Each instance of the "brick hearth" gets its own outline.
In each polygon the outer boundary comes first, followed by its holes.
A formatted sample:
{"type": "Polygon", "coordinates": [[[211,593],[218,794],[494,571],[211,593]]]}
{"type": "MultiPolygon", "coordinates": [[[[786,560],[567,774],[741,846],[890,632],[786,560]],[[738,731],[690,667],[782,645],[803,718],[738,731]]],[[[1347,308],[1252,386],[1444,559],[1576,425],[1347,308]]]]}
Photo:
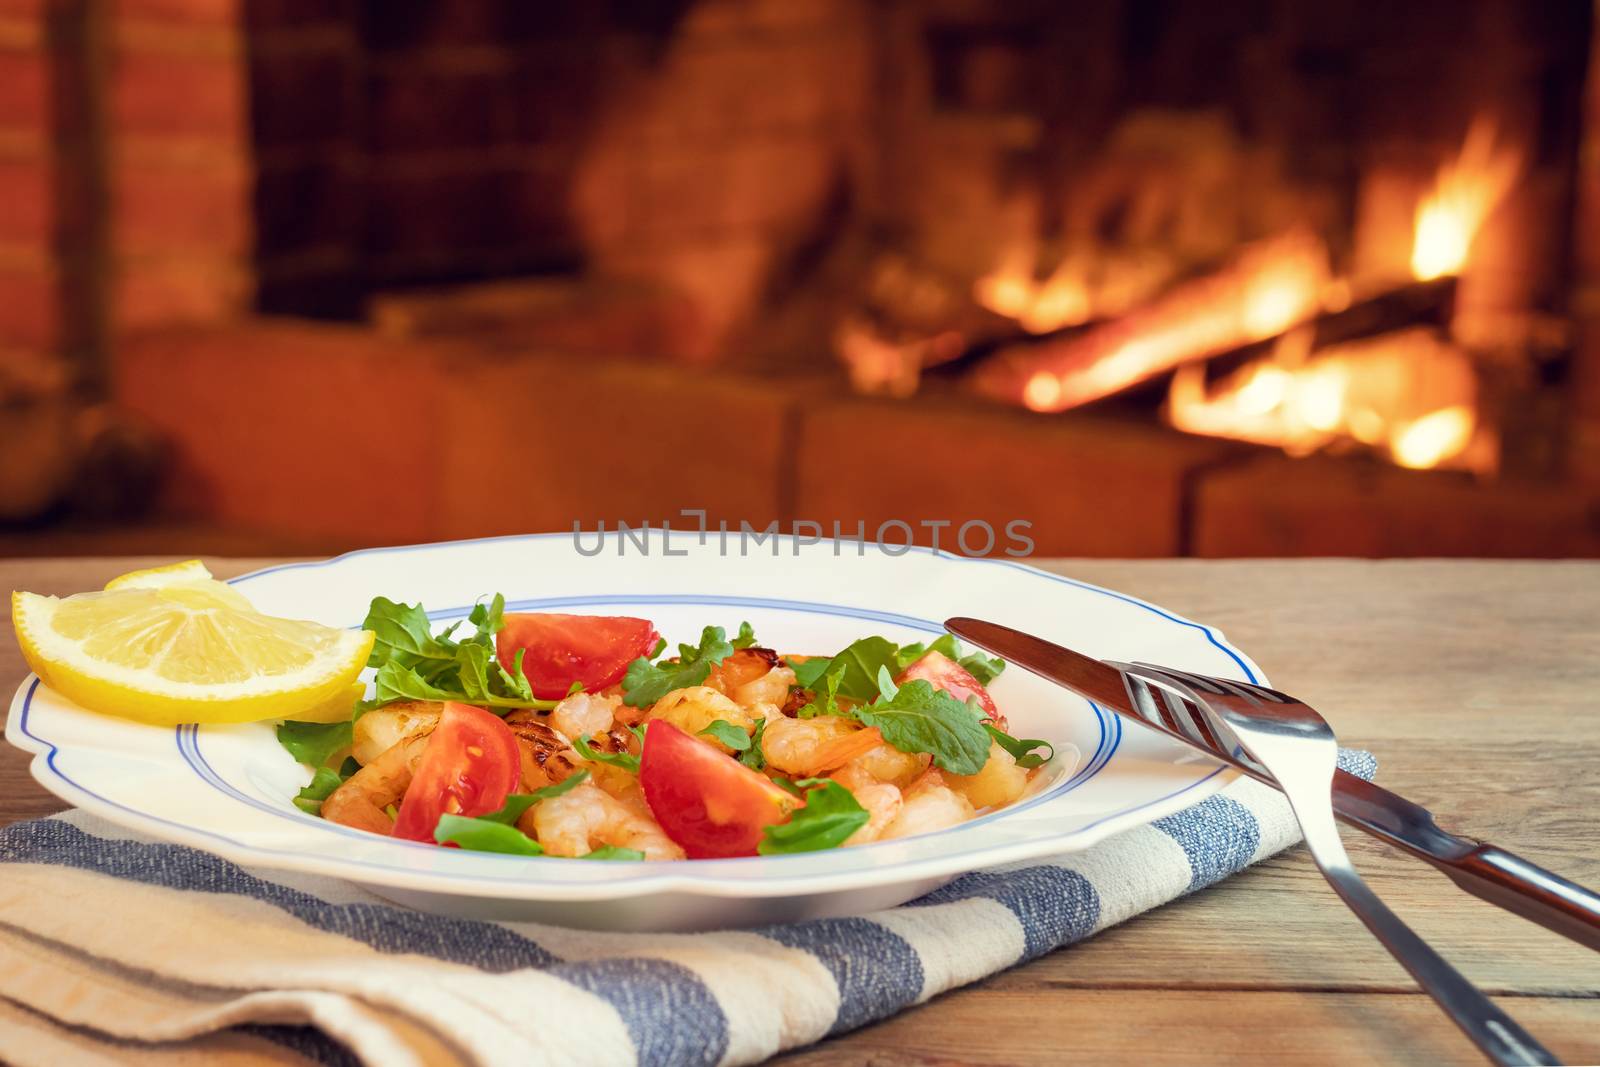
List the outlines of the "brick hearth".
{"type": "Polygon", "coordinates": [[[118,348],[117,398],[173,441],[176,469],[161,515],[191,539],[198,524],[269,542],[275,534],[308,549],[571,528],[571,523],[680,521],[679,508],[704,507],[711,522],[866,524],[869,531],[894,518],[920,527],[923,521],[1027,520],[1039,554],[1112,556],[1450,553],[1463,555],[1600,554],[1600,497],[1559,488],[1480,486],[1457,474],[1406,471],[1323,458],[1298,461],[1239,445],[1185,437],[1145,421],[1086,413],[1046,417],[938,395],[905,402],[852,399],[839,379],[811,377],[779,381],[591,356],[495,354],[449,341],[399,341],[362,328],[262,319],[233,326],[151,332],[118,348]]]}

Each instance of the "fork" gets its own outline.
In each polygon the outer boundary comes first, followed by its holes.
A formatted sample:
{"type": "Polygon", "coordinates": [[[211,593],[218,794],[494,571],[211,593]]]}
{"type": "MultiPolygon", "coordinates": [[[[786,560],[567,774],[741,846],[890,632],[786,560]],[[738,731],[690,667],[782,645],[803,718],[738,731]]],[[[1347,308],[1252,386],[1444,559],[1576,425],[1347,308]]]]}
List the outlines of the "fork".
{"type": "Polygon", "coordinates": [[[1344,849],[1332,809],[1331,791],[1338,750],[1334,732],[1323,717],[1304,703],[1266,687],[1140,663],[1110,663],[1124,673],[1137,711],[1153,725],[1250,764],[1273,779],[1288,799],[1315,862],[1336,893],[1467,1036],[1495,1063],[1522,1065],[1554,1064],[1560,1062],[1393,913],[1360,877],[1344,849]]]}

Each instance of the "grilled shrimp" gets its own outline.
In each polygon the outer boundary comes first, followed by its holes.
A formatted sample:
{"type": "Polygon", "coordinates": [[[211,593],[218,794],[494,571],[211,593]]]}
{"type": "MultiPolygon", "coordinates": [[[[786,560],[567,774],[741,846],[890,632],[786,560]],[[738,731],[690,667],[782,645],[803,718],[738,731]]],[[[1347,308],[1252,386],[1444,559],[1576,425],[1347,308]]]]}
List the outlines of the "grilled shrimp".
{"type": "Polygon", "coordinates": [[[367,712],[355,721],[353,728],[352,756],[363,765],[370,763],[403,739],[418,733],[431,732],[437,725],[443,709],[442,703],[426,701],[404,701],[389,704],[383,707],[367,712]]]}
{"type": "Polygon", "coordinates": [[[769,718],[761,740],[763,753],[768,764],[786,774],[799,777],[815,776],[823,767],[823,752],[832,744],[861,731],[860,725],[835,716],[819,716],[809,719],[781,717],[769,718]]]}
{"type": "Polygon", "coordinates": [[[954,791],[948,786],[939,770],[931,768],[903,792],[903,803],[899,811],[883,830],[880,839],[887,840],[931,832],[953,826],[972,818],[975,812],[967,798],[954,791]]]}
{"type": "Polygon", "coordinates": [[[324,800],[320,812],[323,818],[344,825],[385,835],[391,834],[394,821],[384,809],[401,801],[432,734],[428,732],[419,733],[403,739],[367,763],[324,800]]]}
{"type": "Polygon", "coordinates": [[[507,716],[506,723],[517,739],[522,762],[521,788],[529,792],[563,781],[578,769],[581,761],[567,739],[531,712],[519,711],[507,716]]]}
{"type": "MultiPolygon", "coordinates": [[[[717,720],[723,720],[750,733],[754,730],[758,716],[738,704],[718,690],[709,686],[694,686],[668,692],[651,709],[647,718],[664,720],[692,735],[697,735],[717,720]]],[[[725,745],[711,737],[702,738],[725,752],[731,751],[725,745]]]]}
{"type": "Polygon", "coordinates": [[[550,725],[569,738],[574,738],[605,733],[611,729],[615,721],[617,709],[621,702],[619,698],[603,696],[580,692],[562,700],[551,713],[549,720],[550,725]]]}
{"type": "Polygon", "coordinates": [[[584,783],[566,793],[542,801],[525,813],[518,823],[519,827],[536,838],[550,855],[568,857],[582,856],[603,845],[640,850],[649,859],[683,859],[684,852],[666,836],[636,793],[625,799],[615,798],[592,784],[584,783]]]}
{"type": "Polygon", "coordinates": [[[1016,766],[1016,760],[997,743],[992,742],[986,763],[977,774],[966,776],[947,775],[946,781],[951,789],[967,798],[974,808],[994,808],[1011,804],[1021,796],[1027,784],[1028,772],[1016,766]]]}
{"type": "Polygon", "coordinates": [[[712,667],[703,684],[731,697],[735,696],[735,690],[764,676],[783,663],[775,651],[759,646],[737,650],[712,667]]]}

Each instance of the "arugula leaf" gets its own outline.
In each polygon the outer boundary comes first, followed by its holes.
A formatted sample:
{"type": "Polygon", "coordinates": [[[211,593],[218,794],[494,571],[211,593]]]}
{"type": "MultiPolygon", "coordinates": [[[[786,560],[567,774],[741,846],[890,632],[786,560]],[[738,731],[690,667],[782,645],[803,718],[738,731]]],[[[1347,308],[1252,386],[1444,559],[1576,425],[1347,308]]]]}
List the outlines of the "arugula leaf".
{"type": "Polygon", "coordinates": [[[986,732],[1006,751],[1015,758],[1017,766],[1024,769],[1031,769],[1041,765],[1054,757],[1053,745],[1047,741],[1039,739],[1017,739],[986,722],[982,724],[986,732]],[[1042,747],[1048,751],[1045,755],[1039,755],[1031,750],[1042,747]]]}
{"type": "Polygon", "coordinates": [[[509,795],[501,809],[476,818],[509,825],[515,824],[526,811],[540,801],[562,795],[588,779],[589,773],[588,769],[580,769],[559,783],[538,789],[530,793],[509,795]]]}
{"type": "Polygon", "coordinates": [[[890,746],[907,753],[927,752],[933,755],[935,764],[952,774],[969,775],[977,773],[988,759],[989,739],[980,722],[969,707],[924,680],[914,679],[897,688],[889,677],[887,668],[880,668],[879,682],[883,696],[878,700],[855,709],[855,716],[868,726],[876,726],[890,746]]]}
{"type": "Polygon", "coordinates": [[[526,811],[539,802],[566,793],[589,778],[588,770],[580,770],[561,782],[526,794],[511,794],[499,810],[478,817],[468,817],[450,814],[441,815],[433,836],[439,844],[454,843],[465,849],[526,855],[543,855],[545,850],[538,843],[516,828],[515,824],[526,811]]]}
{"type": "Polygon", "coordinates": [[[982,685],[987,686],[1000,674],[1004,671],[1006,664],[1004,660],[997,657],[989,657],[980,650],[957,659],[958,664],[965,669],[982,685]]]}
{"type": "Polygon", "coordinates": [[[797,797],[801,797],[805,794],[793,781],[785,777],[778,775],[771,775],[773,782],[787,792],[797,797]]]}
{"type": "Polygon", "coordinates": [[[286,720],[277,727],[276,736],[280,743],[296,760],[316,768],[324,767],[335,753],[352,745],[352,722],[332,723],[325,724],[286,720]]]}
{"type": "Polygon", "coordinates": [[[730,642],[735,651],[751,647],[758,643],[752,627],[748,621],[741,621],[737,635],[730,642]]]}
{"type": "Polygon", "coordinates": [[[589,736],[581,736],[573,740],[573,746],[580,756],[586,760],[618,767],[634,774],[639,774],[640,758],[629,753],[612,753],[595,750],[591,745],[589,736]]]}
{"type": "Polygon", "coordinates": [[[639,861],[645,859],[645,854],[641,851],[620,847],[607,845],[593,850],[576,858],[580,860],[619,861],[639,861]]]}
{"type": "Polygon", "coordinates": [[[768,721],[764,718],[757,722],[755,730],[749,739],[749,748],[738,756],[739,762],[758,771],[764,769],[766,762],[761,745],[762,737],[768,721]]]}
{"type": "Polygon", "coordinates": [[[794,812],[788,822],[765,827],[763,839],[756,849],[763,855],[788,854],[821,850],[838,846],[869,821],[870,815],[844,786],[829,779],[807,778],[795,784],[806,789],[805,805],[794,812]]]}
{"type": "Polygon", "coordinates": [[[832,657],[825,657],[813,656],[801,662],[786,661],[795,674],[798,684],[804,688],[812,688],[818,679],[823,676],[832,665],[832,657]]]}
{"type": "Polygon", "coordinates": [[[310,783],[299,791],[293,799],[293,803],[301,810],[315,816],[320,816],[322,802],[345,781],[338,772],[326,767],[318,767],[310,783]]]}
{"type": "Polygon", "coordinates": [[[544,855],[544,850],[540,844],[513,826],[483,818],[475,818],[443,813],[434,832],[434,840],[440,844],[454,843],[467,850],[534,856],[544,855]]]}
{"type": "Polygon", "coordinates": [[[489,603],[477,602],[466,619],[475,629],[473,636],[457,641],[452,636],[461,625],[459,621],[437,636],[431,632],[431,624],[423,606],[393,602],[381,596],[373,599],[363,626],[376,634],[369,665],[377,668],[375,698],[358,704],[356,715],[398,700],[458,701],[496,708],[552,708],[556,702],[535,699],[522,667],[522,651],[508,672],[495,655],[494,637],[504,626],[504,596],[497,593],[489,603]]]}
{"type": "MultiPolygon", "coordinates": [[[[624,703],[634,707],[650,706],[673,690],[703,684],[713,666],[720,663],[734,652],[734,645],[728,641],[722,627],[708,626],[703,629],[700,643],[696,646],[680,644],[677,662],[651,663],[649,658],[641,657],[631,662],[623,679],[624,703]]],[[[664,645],[658,644],[656,655],[664,645]]]]}
{"type": "Polygon", "coordinates": [[[747,751],[751,745],[751,737],[744,729],[725,720],[717,719],[697,733],[701,735],[712,737],[737,752],[747,751]]]}
{"type": "Polygon", "coordinates": [[[374,632],[375,639],[368,666],[379,667],[388,662],[397,662],[404,666],[415,667],[427,661],[438,661],[441,666],[418,671],[422,677],[431,677],[436,669],[443,670],[454,659],[453,642],[447,637],[440,639],[433,635],[432,626],[421,604],[409,605],[378,596],[373,598],[361,628],[374,632]]]}
{"type": "Polygon", "coordinates": [[[811,718],[820,715],[834,715],[843,714],[837,699],[840,682],[847,668],[846,664],[841,663],[832,667],[817,680],[812,683],[813,700],[797,709],[796,715],[801,718],[811,718]]]}

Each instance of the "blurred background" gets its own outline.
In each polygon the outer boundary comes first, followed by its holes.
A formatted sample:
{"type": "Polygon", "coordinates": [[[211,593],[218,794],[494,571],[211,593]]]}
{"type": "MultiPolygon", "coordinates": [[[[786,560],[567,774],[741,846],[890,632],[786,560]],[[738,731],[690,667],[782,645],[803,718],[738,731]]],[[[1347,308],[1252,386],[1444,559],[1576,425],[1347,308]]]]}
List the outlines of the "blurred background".
{"type": "Polygon", "coordinates": [[[730,523],[906,524],[1028,521],[1037,553],[1112,556],[1411,555],[1600,556],[1600,73],[1591,0],[1475,0],[983,2],[976,0],[690,0],[532,4],[510,0],[0,0],[0,554],[330,552],[365,545],[675,519],[684,507],[730,523]]]}

